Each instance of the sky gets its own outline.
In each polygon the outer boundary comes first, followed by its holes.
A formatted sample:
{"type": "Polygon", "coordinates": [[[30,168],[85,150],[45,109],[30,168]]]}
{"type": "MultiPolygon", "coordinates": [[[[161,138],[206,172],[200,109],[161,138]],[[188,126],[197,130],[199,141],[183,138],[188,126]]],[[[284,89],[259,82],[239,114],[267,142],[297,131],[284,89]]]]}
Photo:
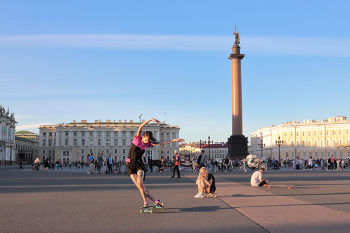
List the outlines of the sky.
{"type": "Polygon", "coordinates": [[[90,122],[97,120],[139,120],[139,113],[144,120],[155,118],[180,127],[180,137],[190,142],[210,139],[219,142],[226,142],[232,133],[231,62],[228,58],[234,41],[233,31],[236,26],[241,38],[241,53],[246,55],[242,61],[243,131],[245,136],[259,129],[291,121],[314,119],[321,120],[336,116],[350,117],[349,101],[350,71],[350,1],[257,1],[222,1],[169,0],[155,1],[103,1],[69,0],[34,1],[0,0],[0,104],[14,113],[17,123],[16,130],[28,130],[39,133],[39,125],[65,123],[83,120],[90,122]]]}

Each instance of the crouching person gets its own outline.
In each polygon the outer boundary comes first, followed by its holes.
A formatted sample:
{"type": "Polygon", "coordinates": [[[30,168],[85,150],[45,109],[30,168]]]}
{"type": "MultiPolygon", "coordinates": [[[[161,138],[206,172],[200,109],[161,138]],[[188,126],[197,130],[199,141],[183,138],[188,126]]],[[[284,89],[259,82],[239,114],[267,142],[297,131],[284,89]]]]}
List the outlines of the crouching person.
{"type": "Polygon", "coordinates": [[[197,198],[210,197],[216,197],[215,193],[216,189],[215,182],[215,177],[210,173],[208,173],[208,170],[204,167],[202,167],[199,171],[199,175],[197,181],[196,180],[196,185],[198,185],[198,189],[199,193],[193,197],[197,198]]]}
{"type": "Polygon", "coordinates": [[[267,186],[269,181],[265,179],[263,179],[263,175],[262,175],[265,171],[266,169],[263,167],[262,167],[257,171],[256,171],[252,174],[251,181],[251,186],[259,187],[260,186],[267,186]]]}

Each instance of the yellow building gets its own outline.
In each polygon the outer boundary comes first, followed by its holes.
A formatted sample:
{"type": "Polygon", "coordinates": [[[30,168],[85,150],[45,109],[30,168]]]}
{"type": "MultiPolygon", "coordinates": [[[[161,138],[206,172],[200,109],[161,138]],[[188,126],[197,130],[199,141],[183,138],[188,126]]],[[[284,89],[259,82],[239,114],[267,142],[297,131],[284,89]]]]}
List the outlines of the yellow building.
{"type": "Polygon", "coordinates": [[[319,121],[315,120],[307,120],[302,122],[298,121],[290,122],[278,125],[274,125],[270,127],[265,127],[250,134],[251,149],[250,153],[261,156],[261,151],[264,158],[279,158],[279,154],[281,159],[293,159],[297,157],[302,158],[307,158],[311,157],[316,159],[327,158],[333,155],[337,158],[343,158],[350,157],[350,120],[343,116],[338,116],[319,121]],[[278,145],[278,140],[280,141],[280,149],[278,145]]]}

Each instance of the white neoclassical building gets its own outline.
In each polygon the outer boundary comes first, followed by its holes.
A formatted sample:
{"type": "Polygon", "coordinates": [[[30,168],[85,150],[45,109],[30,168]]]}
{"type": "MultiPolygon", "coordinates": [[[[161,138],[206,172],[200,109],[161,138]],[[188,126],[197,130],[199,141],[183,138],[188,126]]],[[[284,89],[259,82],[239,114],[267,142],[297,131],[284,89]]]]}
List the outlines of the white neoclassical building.
{"type": "MultiPolygon", "coordinates": [[[[49,161],[61,159],[63,163],[71,161],[86,161],[87,155],[92,153],[96,156],[99,151],[105,154],[111,154],[115,161],[124,161],[127,157],[129,148],[133,139],[136,134],[141,123],[130,120],[129,122],[120,120],[117,122],[109,120],[103,122],[97,120],[93,123],[90,123],[85,120],[78,122],[74,120],[71,124],[41,125],[39,129],[39,155],[41,159],[49,158],[49,161]]],[[[177,126],[173,126],[163,123],[159,125],[150,123],[143,128],[143,131],[151,131],[157,141],[166,141],[179,138],[179,132],[180,128],[177,126]]],[[[148,157],[154,159],[164,158],[170,160],[175,150],[178,150],[179,146],[178,142],[150,148],[145,152],[148,157]]]]}
{"type": "Polygon", "coordinates": [[[12,164],[13,161],[17,161],[17,158],[15,158],[15,127],[17,122],[15,120],[14,113],[9,114],[9,108],[7,108],[7,112],[0,104],[0,127],[1,131],[0,136],[0,163],[12,164]]]}
{"type": "Polygon", "coordinates": [[[311,157],[316,159],[327,158],[333,155],[337,158],[343,158],[350,157],[350,120],[343,116],[338,116],[325,119],[320,121],[316,120],[309,120],[289,122],[260,129],[250,134],[251,148],[251,153],[268,158],[272,158],[291,159],[298,157],[303,159],[311,157]],[[278,141],[280,141],[280,148],[278,145],[278,141]]]}

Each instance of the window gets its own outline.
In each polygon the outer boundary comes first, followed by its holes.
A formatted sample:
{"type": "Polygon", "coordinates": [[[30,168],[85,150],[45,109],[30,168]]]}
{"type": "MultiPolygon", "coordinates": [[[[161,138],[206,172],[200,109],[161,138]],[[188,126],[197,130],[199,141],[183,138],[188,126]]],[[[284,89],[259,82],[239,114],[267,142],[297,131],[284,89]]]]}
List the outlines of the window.
{"type": "Polygon", "coordinates": [[[125,137],[126,137],[126,131],[122,131],[122,136],[125,137]]]}
{"type": "Polygon", "coordinates": [[[93,137],[93,132],[89,132],[89,136],[92,137],[93,137]]]}
{"type": "Polygon", "coordinates": [[[289,156],[288,152],[286,152],[286,158],[290,157],[289,156]]]}
{"type": "Polygon", "coordinates": [[[311,137],[311,132],[309,132],[309,137],[311,137]]]}
{"type": "Polygon", "coordinates": [[[333,146],[337,146],[337,144],[336,139],[333,139],[333,146]]]}
{"type": "Polygon", "coordinates": [[[110,132],[108,130],[106,133],[106,137],[110,137],[110,132]]]}
{"type": "Polygon", "coordinates": [[[297,137],[299,137],[299,132],[297,132],[297,137]]]}
{"type": "Polygon", "coordinates": [[[65,139],[65,146],[68,146],[69,140],[67,139],[65,139]]]}
{"type": "Polygon", "coordinates": [[[69,136],[69,132],[65,132],[65,135],[66,137],[69,136]]]}
{"type": "Polygon", "coordinates": [[[336,135],[336,131],[333,131],[333,135],[336,135]]]}
{"type": "Polygon", "coordinates": [[[315,140],[314,142],[314,146],[317,147],[318,145],[318,140],[315,140]]]}
{"type": "Polygon", "coordinates": [[[44,150],[43,149],[42,154],[45,154],[47,152],[44,150]]]}
{"type": "Polygon", "coordinates": [[[117,137],[118,137],[118,132],[114,132],[114,136],[117,137]]]}
{"type": "Polygon", "coordinates": [[[291,136],[293,137],[294,136],[294,132],[291,132],[291,136]]]}
{"type": "Polygon", "coordinates": [[[81,132],[81,136],[84,137],[85,137],[85,132],[81,132]]]}
{"type": "Polygon", "coordinates": [[[126,139],[123,139],[122,142],[122,146],[126,146],[126,139]]]}
{"type": "Polygon", "coordinates": [[[106,154],[109,154],[109,149],[106,149],[106,154]]]}
{"type": "Polygon", "coordinates": [[[73,136],[76,137],[77,136],[77,132],[73,132],[73,136]]]}
{"type": "Polygon", "coordinates": [[[125,154],[126,152],[125,148],[124,150],[123,148],[122,153],[125,154]]]}
{"type": "Polygon", "coordinates": [[[302,144],[303,147],[306,147],[306,141],[303,141],[302,144]]]}
{"type": "Polygon", "coordinates": [[[106,146],[110,146],[110,139],[106,139],[106,146]]]}
{"type": "Polygon", "coordinates": [[[101,137],[102,135],[102,131],[98,131],[98,137],[101,137]]]}
{"type": "Polygon", "coordinates": [[[93,151],[91,148],[89,152],[90,154],[94,152],[93,151]]]}
{"type": "Polygon", "coordinates": [[[291,147],[294,147],[294,141],[291,141],[291,147]]]}
{"type": "Polygon", "coordinates": [[[89,141],[89,145],[92,146],[93,146],[93,139],[90,139],[89,141]]]}
{"type": "Polygon", "coordinates": [[[286,131],[285,136],[286,137],[288,137],[288,133],[286,131]]]}
{"type": "Polygon", "coordinates": [[[81,146],[85,146],[85,139],[81,139],[81,146]]]}
{"type": "Polygon", "coordinates": [[[309,157],[312,157],[312,152],[309,152],[309,157]]]}
{"type": "Polygon", "coordinates": [[[324,141],[322,140],[321,139],[320,144],[321,147],[324,146],[324,141]]]}
{"type": "Polygon", "coordinates": [[[134,137],[135,132],[133,131],[130,132],[131,137],[134,137]]]}
{"type": "Polygon", "coordinates": [[[77,139],[73,139],[73,146],[76,146],[77,144],[77,139]]]}
{"type": "Polygon", "coordinates": [[[320,131],[320,135],[323,136],[323,131],[320,131]]]}
{"type": "Polygon", "coordinates": [[[52,137],[52,133],[49,133],[49,137],[52,137]]]}
{"type": "Polygon", "coordinates": [[[310,148],[312,146],[312,142],[313,141],[309,140],[308,145],[310,148]]]}
{"type": "Polygon", "coordinates": [[[98,139],[98,146],[101,146],[102,144],[102,139],[98,139]]]}
{"type": "Polygon", "coordinates": [[[172,134],[172,138],[175,139],[176,137],[176,133],[174,131],[172,134]]]}
{"type": "Polygon", "coordinates": [[[46,136],[46,132],[43,132],[43,136],[46,136]]]}
{"type": "Polygon", "coordinates": [[[317,131],[315,131],[314,134],[314,136],[317,136],[317,131]]]}
{"type": "Polygon", "coordinates": [[[114,139],[114,146],[118,146],[118,139],[114,139]]]}
{"type": "Polygon", "coordinates": [[[315,158],[318,158],[318,152],[315,152],[315,158]]]}
{"type": "Polygon", "coordinates": [[[339,132],[339,135],[343,135],[343,131],[341,129],[339,132]]]}
{"type": "Polygon", "coordinates": [[[324,152],[322,150],[321,155],[321,157],[324,158],[324,152]]]}
{"type": "Polygon", "coordinates": [[[329,136],[329,131],[326,131],[326,135],[329,136]]]}
{"type": "Polygon", "coordinates": [[[115,148],[114,153],[117,154],[118,152],[117,148],[116,150],[115,148]]]}
{"type": "Polygon", "coordinates": [[[297,146],[300,147],[300,141],[297,141],[297,146]]]}
{"type": "Polygon", "coordinates": [[[52,140],[49,140],[48,146],[52,146],[52,140]]]}
{"type": "Polygon", "coordinates": [[[83,148],[81,151],[81,154],[84,154],[85,152],[85,150],[83,148]]]}
{"type": "Polygon", "coordinates": [[[335,150],[334,152],[334,158],[338,157],[337,156],[337,152],[335,150]]]}
{"type": "Polygon", "coordinates": [[[340,151],[340,157],[343,157],[343,151],[340,151]]]}
{"type": "Polygon", "coordinates": [[[306,158],[306,152],[303,152],[303,158],[306,158]]]}
{"type": "Polygon", "coordinates": [[[302,136],[306,137],[305,136],[305,132],[303,132],[302,136]]]}
{"type": "Polygon", "coordinates": [[[46,140],[43,140],[43,146],[47,147],[46,146],[46,140]]]}

